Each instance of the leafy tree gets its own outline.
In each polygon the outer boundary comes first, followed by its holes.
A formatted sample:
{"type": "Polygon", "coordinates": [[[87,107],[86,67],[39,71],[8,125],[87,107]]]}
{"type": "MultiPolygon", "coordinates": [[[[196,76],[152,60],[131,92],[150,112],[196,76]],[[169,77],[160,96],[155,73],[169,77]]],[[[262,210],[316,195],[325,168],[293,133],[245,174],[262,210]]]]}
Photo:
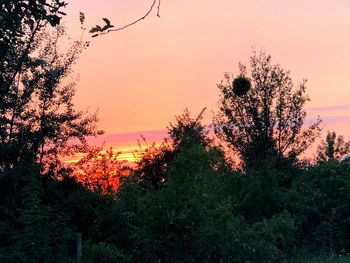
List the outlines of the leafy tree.
{"type": "Polygon", "coordinates": [[[1,168],[14,166],[25,156],[38,164],[47,171],[58,169],[58,155],[71,154],[76,151],[83,151],[87,149],[86,136],[100,134],[96,127],[97,115],[88,115],[84,112],[75,110],[72,100],[75,93],[75,82],[67,82],[66,78],[72,71],[72,67],[86,43],[79,41],[73,42],[71,46],[66,53],[61,53],[56,45],[58,41],[66,35],[63,27],[57,27],[54,32],[42,31],[36,35],[28,52],[29,59],[23,64],[20,71],[16,75],[16,81],[12,83],[3,98],[3,102],[0,107],[0,120],[1,124],[0,135],[0,153],[2,157],[0,164],[1,168]],[[77,139],[77,143],[67,144],[73,138],[77,139]]]}
{"type": "Polygon", "coordinates": [[[206,130],[199,121],[184,114],[176,118],[173,131],[179,135],[180,143],[174,149],[174,155],[164,167],[163,176],[166,180],[162,187],[152,188],[145,188],[142,184],[136,183],[128,178],[117,193],[117,205],[119,209],[118,222],[122,224],[125,233],[114,234],[116,244],[128,243],[127,251],[131,251],[133,261],[150,262],[160,261],[165,262],[221,262],[267,261],[283,259],[283,255],[292,252],[296,229],[296,225],[293,216],[280,207],[267,211],[263,208],[267,202],[275,202],[268,207],[276,206],[278,197],[271,198],[277,191],[270,182],[262,183],[255,186],[262,188],[257,197],[253,198],[257,191],[252,184],[248,187],[242,183],[246,183],[246,178],[231,170],[227,165],[223,154],[218,149],[207,143],[208,139],[192,132],[206,130]],[[187,131],[189,122],[194,124],[189,133],[176,131],[187,131]],[[263,201],[257,200],[263,196],[263,201]],[[204,138],[199,140],[192,138],[204,138]]]}
{"type": "Polygon", "coordinates": [[[86,156],[73,165],[73,175],[78,181],[83,183],[83,185],[91,190],[98,190],[105,194],[115,192],[118,188],[120,184],[120,180],[130,174],[131,169],[125,162],[118,160],[118,153],[111,148],[105,152],[101,151],[103,150],[99,148],[89,152],[86,156]]]}
{"type": "Polygon", "coordinates": [[[16,122],[17,108],[20,108],[22,103],[30,99],[31,91],[21,92],[20,89],[22,89],[19,74],[29,68],[31,63],[35,64],[33,59],[29,55],[33,50],[38,33],[49,23],[53,26],[59,25],[60,15],[64,14],[59,10],[66,4],[62,1],[56,0],[54,1],[1,1],[0,18],[1,16],[0,41],[0,102],[0,149],[1,159],[0,168],[3,168],[5,164],[8,166],[18,161],[19,152],[24,150],[19,144],[19,140],[14,138],[16,122]],[[19,93],[22,93],[23,101],[19,100],[19,93]]]}
{"type": "Polygon", "coordinates": [[[16,166],[0,177],[2,198],[0,204],[1,210],[0,217],[3,224],[0,228],[1,242],[0,261],[5,262],[59,262],[66,261],[70,258],[72,249],[74,246],[74,235],[73,226],[68,224],[68,216],[59,212],[55,208],[53,203],[46,202],[45,197],[45,188],[38,169],[34,164],[26,164],[22,162],[21,165],[16,166]]]}
{"type": "Polygon", "coordinates": [[[350,141],[348,142],[345,141],[343,136],[341,135],[337,136],[337,135],[334,131],[332,132],[328,131],[325,140],[322,140],[317,150],[317,160],[321,162],[332,161],[337,160],[339,161],[342,156],[350,152],[350,141]]]}
{"type": "Polygon", "coordinates": [[[206,108],[204,108],[198,115],[196,118],[192,118],[188,109],[185,109],[183,114],[175,117],[176,121],[173,125],[171,122],[168,128],[168,132],[171,142],[172,146],[176,151],[182,147],[194,145],[201,145],[205,147],[210,145],[211,141],[208,137],[208,129],[204,127],[201,123],[206,108]]]}
{"type": "Polygon", "coordinates": [[[240,65],[240,72],[236,78],[226,73],[224,81],[217,85],[221,92],[221,97],[219,101],[219,113],[214,119],[215,132],[222,140],[226,141],[228,145],[241,159],[246,167],[259,166],[262,159],[266,156],[274,156],[278,159],[287,159],[293,161],[311,145],[319,134],[321,119],[317,120],[308,127],[303,127],[306,114],[304,106],[309,99],[305,93],[307,81],[303,81],[295,90],[289,71],[284,70],[279,64],[272,64],[270,55],[262,52],[258,54],[254,53],[250,58],[251,73],[249,78],[245,65],[240,65]]]}
{"type": "Polygon", "coordinates": [[[59,0],[32,0],[34,1],[23,0],[18,1],[10,0],[0,2],[0,19],[1,23],[0,34],[0,70],[1,74],[0,79],[0,97],[1,101],[5,100],[9,94],[11,86],[16,79],[17,74],[21,71],[25,63],[31,60],[29,56],[30,51],[37,35],[48,23],[53,27],[58,25],[62,16],[64,14],[61,9],[67,4],[63,1],[59,0]]]}
{"type": "Polygon", "coordinates": [[[60,168],[59,155],[67,154],[87,148],[85,136],[98,134],[96,127],[97,115],[88,115],[82,111],[76,111],[72,102],[75,91],[73,82],[69,82],[66,78],[72,71],[73,64],[87,44],[80,41],[73,42],[67,51],[61,51],[57,44],[59,40],[66,36],[63,28],[58,26],[61,16],[65,14],[59,10],[66,4],[59,0],[47,1],[0,1],[1,8],[0,13],[1,26],[0,33],[0,102],[0,177],[2,189],[1,210],[1,219],[0,234],[4,239],[1,245],[0,261],[11,262],[56,262],[61,260],[67,262],[71,251],[74,225],[68,225],[69,216],[61,214],[55,203],[45,200],[45,187],[42,174],[57,176],[60,168]],[[73,138],[78,142],[70,143],[73,138]]]}
{"type": "Polygon", "coordinates": [[[350,249],[350,191],[350,166],[332,162],[323,162],[310,168],[296,177],[296,181],[294,183],[294,187],[300,197],[297,203],[297,208],[294,212],[298,218],[299,224],[298,243],[307,251],[319,252],[321,251],[325,253],[333,251],[333,253],[349,253],[350,249]]]}
{"type": "Polygon", "coordinates": [[[154,187],[158,188],[164,186],[167,180],[166,173],[170,162],[175,159],[183,147],[187,147],[193,145],[202,145],[204,148],[210,145],[211,141],[207,136],[208,131],[201,123],[205,109],[204,108],[196,118],[192,118],[187,108],[182,115],[174,117],[176,118],[175,123],[171,123],[168,129],[169,138],[165,139],[163,143],[158,147],[153,144],[142,153],[140,161],[137,164],[133,177],[141,183],[150,184],[154,187]]]}
{"type": "Polygon", "coordinates": [[[183,148],[169,164],[166,172],[167,184],[156,191],[149,191],[141,195],[137,203],[136,226],[138,239],[136,243],[138,248],[135,254],[136,261],[154,262],[159,260],[176,262],[181,261],[194,262],[205,258],[204,253],[210,256],[215,253],[215,247],[201,251],[201,247],[205,244],[201,237],[212,235],[224,235],[226,228],[226,221],[231,217],[229,200],[220,194],[221,186],[219,172],[214,170],[213,163],[217,163],[216,154],[210,150],[206,151],[201,145],[191,145],[183,148]]]}

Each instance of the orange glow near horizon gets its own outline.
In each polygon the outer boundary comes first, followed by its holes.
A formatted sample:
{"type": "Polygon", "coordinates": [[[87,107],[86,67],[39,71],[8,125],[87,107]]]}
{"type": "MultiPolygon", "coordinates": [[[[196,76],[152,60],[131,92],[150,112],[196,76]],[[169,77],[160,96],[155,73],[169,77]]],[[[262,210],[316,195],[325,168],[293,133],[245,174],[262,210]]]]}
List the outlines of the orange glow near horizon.
{"type": "MultiPolygon", "coordinates": [[[[120,161],[125,161],[130,164],[135,163],[141,159],[143,152],[147,149],[147,145],[142,145],[144,146],[136,145],[131,143],[129,144],[131,145],[122,147],[116,146],[104,147],[102,151],[101,149],[101,154],[105,154],[106,153],[108,149],[112,149],[114,153],[115,153],[113,157],[120,161]]],[[[70,156],[66,157],[63,159],[64,163],[69,164],[73,164],[77,163],[81,160],[87,155],[85,154],[77,154],[74,156],[70,156]]],[[[156,146],[157,147],[161,144],[160,140],[159,142],[152,142],[152,145],[156,146]]]]}

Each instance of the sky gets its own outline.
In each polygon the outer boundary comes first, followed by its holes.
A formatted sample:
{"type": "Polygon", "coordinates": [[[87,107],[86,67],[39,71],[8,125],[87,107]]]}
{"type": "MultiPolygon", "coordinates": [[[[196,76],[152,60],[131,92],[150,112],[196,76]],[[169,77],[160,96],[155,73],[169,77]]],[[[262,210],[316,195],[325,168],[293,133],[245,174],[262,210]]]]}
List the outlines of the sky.
{"type": "MultiPolygon", "coordinates": [[[[90,46],[84,52],[75,66],[75,74],[79,74],[75,104],[78,109],[88,109],[92,112],[98,110],[100,119],[99,125],[107,134],[94,142],[98,143],[104,141],[106,145],[129,150],[136,145],[140,134],[144,134],[148,141],[158,141],[166,135],[166,126],[187,107],[194,116],[207,106],[204,123],[210,123],[217,106],[219,91],[216,86],[223,78],[225,72],[238,73],[238,62],[248,63],[253,50],[264,50],[271,55],[274,63],[280,63],[283,68],[290,70],[295,84],[300,83],[304,79],[308,79],[307,92],[311,100],[306,106],[309,120],[315,119],[318,114],[324,121],[324,131],[335,130],[350,140],[350,20],[348,15],[350,10],[350,1],[346,0],[284,0],[249,0],[243,1],[221,0],[161,0],[160,18],[156,16],[156,10],[141,22],[127,29],[91,39],[90,34],[84,32],[84,40],[90,41],[90,46]]],[[[107,16],[116,27],[122,26],[144,15],[150,7],[152,0],[69,0],[64,22],[72,39],[79,39],[81,34],[79,19],[79,11],[85,12],[87,29],[96,24],[103,24],[102,18],[107,16]]]]}

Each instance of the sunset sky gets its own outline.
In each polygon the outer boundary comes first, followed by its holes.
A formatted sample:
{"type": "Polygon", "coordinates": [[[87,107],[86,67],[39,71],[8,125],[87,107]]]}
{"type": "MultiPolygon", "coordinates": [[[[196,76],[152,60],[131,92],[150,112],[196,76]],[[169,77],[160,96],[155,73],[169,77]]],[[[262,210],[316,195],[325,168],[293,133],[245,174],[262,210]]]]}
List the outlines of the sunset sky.
{"type": "MultiPolygon", "coordinates": [[[[162,0],[159,19],[156,15],[156,10],[145,20],[128,29],[91,39],[89,34],[85,33],[85,40],[91,40],[91,45],[82,55],[75,68],[75,73],[80,75],[80,81],[77,86],[76,105],[79,109],[99,110],[100,126],[107,134],[99,141],[106,141],[106,145],[129,149],[135,145],[140,132],[150,141],[158,141],[166,135],[165,129],[175,116],[181,114],[186,107],[196,116],[203,107],[208,107],[205,117],[205,123],[210,123],[220,94],[215,85],[220,82],[225,72],[237,73],[239,60],[247,65],[251,51],[263,49],[272,55],[273,62],[280,63],[283,68],[291,70],[291,74],[295,83],[301,82],[303,78],[309,79],[307,92],[312,100],[306,107],[311,118],[320,115],[324,120],[324,130],[334,130],[350,139],[350,1],[346,0],[327,1],[323,0],[263,0],[234,1],[230,0],[162,0]]],[[[101,17],[108,17],[116,27],[122,26],[144,15],[153,0],[70,0],[66,10],[68,14],[64,21],[72,38],[80,39],[79,10],[86,14],[86,25],[88,29],[96,23],[103,24],[101,17]]]]}

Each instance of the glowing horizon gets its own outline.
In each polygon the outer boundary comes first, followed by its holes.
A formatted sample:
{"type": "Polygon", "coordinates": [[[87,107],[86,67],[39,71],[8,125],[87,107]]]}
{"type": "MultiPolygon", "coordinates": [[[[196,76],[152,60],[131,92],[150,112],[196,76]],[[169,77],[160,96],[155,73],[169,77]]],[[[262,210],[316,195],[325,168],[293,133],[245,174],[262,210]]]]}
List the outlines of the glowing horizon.
{"type": "MultiPolygon", "coordinates": [[[[158,147],[168,135],[168,131],[164,129],[162,130],[156,130],[146,131],[115,134],[105,134],[95,138],[88,138],[89,143],[94,146],[104,146],[104,149],[112,148],[114,152],[119,152],[117,159],[122,161],[125,160],[129,162],[133,162],[137,161],[137,154],[140,153],[150,145],[154,143],[158,147]],[[142,141],[142,137],[147,141],[142,141]]],[[[350,117],[350,104],[346,104],[342,105],[329,105],[321,107],[306,108],[308,114],[305,120],[306,125],[310,122],[315,121],[315,120],[319,114],[323,121],[323,129],[321,135],[311,148],[309,152],[314,155],[316,147],[320,140],[324,140],[327,131],[335,131],[330,128],[340,126],[347,128],[344,130],[340,131],[335,130],[338,135],[343,135],[346,140],[350,140],[350,127],[349,123],[350,117]],[[328,115],[324,115],[325,112],[328,115]]],[[[74,162],[79,160],[79,158],[74,160],[69,160],[69,162],[74,162]]]]}

